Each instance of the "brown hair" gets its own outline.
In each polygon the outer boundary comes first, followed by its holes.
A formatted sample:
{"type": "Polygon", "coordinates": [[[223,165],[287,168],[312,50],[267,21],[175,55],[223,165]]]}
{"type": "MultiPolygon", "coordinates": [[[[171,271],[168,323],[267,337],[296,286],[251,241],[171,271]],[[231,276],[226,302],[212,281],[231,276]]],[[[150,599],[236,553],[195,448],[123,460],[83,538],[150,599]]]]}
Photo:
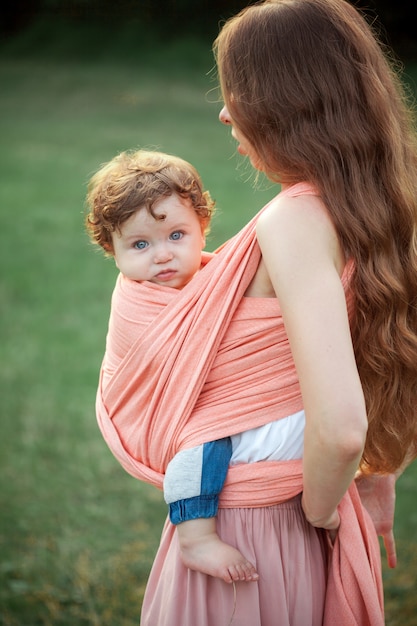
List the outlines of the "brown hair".
{"type": "Polygon", "coordinates": [[[99,245],[109,254],[113,252],[112,233],[120,229],[121,225],[140,209],[145,208],[156,219],[164,219],[164,216],[156,216],[153,209],[158,201],[173,194],[189,199],[200,220],[204,232],[208,234],[211,218],[215,210],[215,204],[208,191],[203,191],[201,178],[195,168],[189,163],[179,157],[155,151],[139,150],[123,152],[104,165],[93,175],[88,184],[87,203],[86,228],[91,240],[99,245]]]}
{"type": "Polygon", "coordinates": [[[251,143],[261,160],[269,177],[279,182],[309,181],[317,188],[334,221],[346,257],[354,260],[355,271],[352,282],[355,305],[352,334],[357,363],[366,399],[369,425],[362,466],[365,471],[392,472],[402,464],[407,454],[417,455],[417,147],[411,112],[396,68],[363,16],[346,0],[266,0],[244,10],[225,24],[214,45],[222,93],[234,124],[251,143]]]}

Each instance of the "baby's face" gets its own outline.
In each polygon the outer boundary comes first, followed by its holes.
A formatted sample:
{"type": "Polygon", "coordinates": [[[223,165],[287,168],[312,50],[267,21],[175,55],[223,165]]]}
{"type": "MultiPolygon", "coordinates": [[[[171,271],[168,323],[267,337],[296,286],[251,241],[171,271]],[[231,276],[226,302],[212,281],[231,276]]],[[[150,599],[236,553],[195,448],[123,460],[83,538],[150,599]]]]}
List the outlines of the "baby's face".
{"type": "Polygon", "coordinates": [[[130,279],[140,281],[147,281],[179,289],[186,285],[200,268],[201,262],[201,252],[205,244],[204,232],[199,219],[190,201],[174,194],[159,201],[153,208],[155,216],[165,216],[165,219],[157,220],[145,208],[141,208],[125,222],[122,224],[120,232],[113,232],[113,246],[115,262],[119,270],[130,279]]]}

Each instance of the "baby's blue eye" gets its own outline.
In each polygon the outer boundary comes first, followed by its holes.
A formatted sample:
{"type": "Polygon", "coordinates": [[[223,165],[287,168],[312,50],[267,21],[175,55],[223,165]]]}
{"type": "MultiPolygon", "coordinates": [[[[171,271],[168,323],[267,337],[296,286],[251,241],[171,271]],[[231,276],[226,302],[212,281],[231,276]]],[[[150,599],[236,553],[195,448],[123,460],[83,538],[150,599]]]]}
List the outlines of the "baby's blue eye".
{"type": "Polygon", "coordinates": [[[140,240],[134,243],[134,248],[141,250],[145,249],[149,244],[145,241],[144,240],[140,240]]]}
{"type": "Polygon", "coordinates": [[[174,231],[170,236],[171,239],[174,240],[178,240],[182,238],[183,234],[183,232],[181,231],[174,231]]]}

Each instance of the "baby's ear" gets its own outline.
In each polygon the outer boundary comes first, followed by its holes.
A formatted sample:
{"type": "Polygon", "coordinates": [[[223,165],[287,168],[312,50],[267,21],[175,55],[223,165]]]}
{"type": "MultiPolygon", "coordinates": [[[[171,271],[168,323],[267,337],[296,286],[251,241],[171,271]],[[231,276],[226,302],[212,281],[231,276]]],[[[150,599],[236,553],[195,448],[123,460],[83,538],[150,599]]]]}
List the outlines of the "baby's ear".
{"type": "Polygon", "coordinates": [[[201,220],[200,221],[201,230],[202,242],[202,249],[205,247],[206,243],[206,236],[208,232],[208,224],[209,226],[208,220],[203,220],[205,219],[201,220]]]}
{"type": "Polygon", "coordinates": [[[107,256],[114,256],[114,252],[113,247],[110,243],[104,242],[103,244],[103,248],[107,256]]]}

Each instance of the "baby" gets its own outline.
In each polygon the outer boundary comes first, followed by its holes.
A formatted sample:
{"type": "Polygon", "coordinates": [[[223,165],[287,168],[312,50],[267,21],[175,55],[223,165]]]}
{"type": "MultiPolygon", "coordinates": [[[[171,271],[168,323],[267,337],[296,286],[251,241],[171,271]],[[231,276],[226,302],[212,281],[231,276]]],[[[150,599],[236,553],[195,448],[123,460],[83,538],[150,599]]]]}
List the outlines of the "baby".
{"type": "MultiPolygon", "coordinates": [[[[203,191],[200,176],[192,165],[178,157],[159,152],[140,150],[123,152],[102,167],[91,179],[88,186],[86,229],[92,241],[102,247],[106,254],[113,257],[117,267],[124,276],[135,281],[146,281],[176,289],[182,289],[200,269],[205,239],[215,207],[208,191],[203,191]]],[[[221,578],[227,582],[258,580],[258,575],[253,565],[235,548],[221,541],[216,531],[215,517],[217,513],[219,494],[223,486],[232,452],[231,438],[224,438],[181,451],[168,464],[164,480],[164,497],[169,507],[170,520],[177,528],[183,562],[188,568],[221,578]]]]}

